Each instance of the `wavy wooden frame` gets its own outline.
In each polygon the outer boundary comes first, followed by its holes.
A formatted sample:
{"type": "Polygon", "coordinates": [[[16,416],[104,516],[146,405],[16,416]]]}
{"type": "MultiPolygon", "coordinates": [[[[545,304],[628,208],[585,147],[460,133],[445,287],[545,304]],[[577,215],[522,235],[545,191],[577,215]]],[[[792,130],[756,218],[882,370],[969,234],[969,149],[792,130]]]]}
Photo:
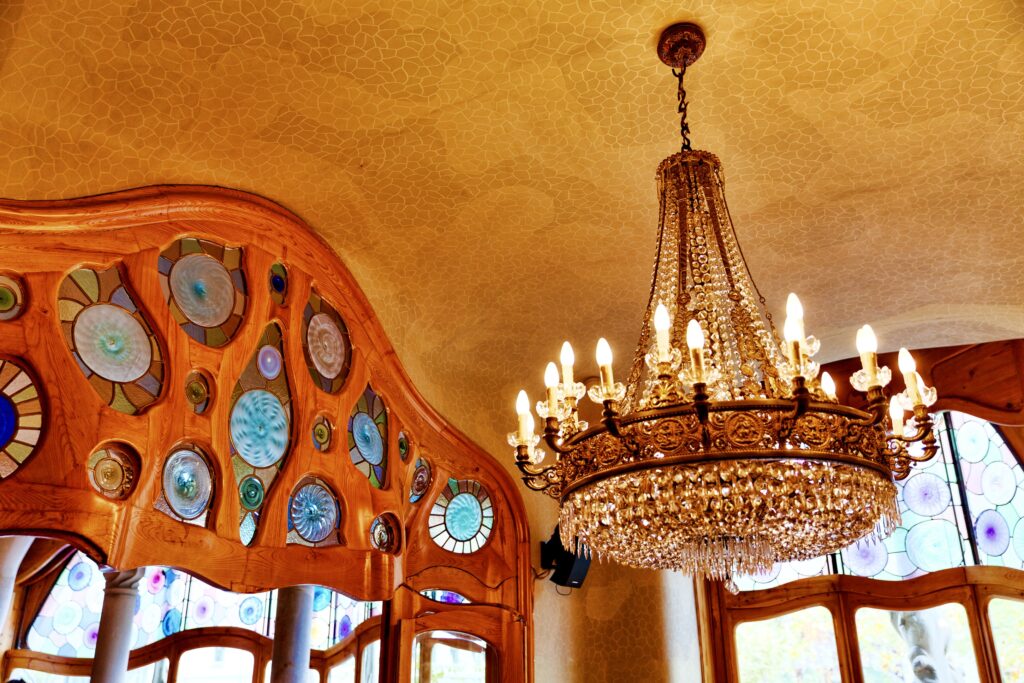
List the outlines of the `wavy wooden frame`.
{"type": "MultiPolygon", "coordinates": [[[[406,648],[403,634],[415,632],[419,601],[405,594],[428,588],[453,589],[475,602],[465,628],[443,626],[482,637],[495,647],[503,680],[532,680],[532,587],[527,519],[518,488],[503,467],[430,408],[410,381],[361,289],[335,253],[301,220],[277,204],[248,193],[206,186],[157,186],[80,199],[42,202],[0,200],[0,271],[16,273],[25,287],[27,306],[16,319],[0,322],[0,353],[25,359],[48,394],[47,430],[34,457],[0,484],[0,533],[52,537],[76,545],[103,566],[121,570],[150,565],[175,566],[222,588],[249,593],[296,584],[318,584],[338,590],[358,600],[387,600],[381,647],[393,656],[406,648]],[[96,397],[63,345],[55,309],[57,289],[65,275],[85,263],[107,267],[117,264],[166,348],[164,396],[141,415],[117,414],[96,397]],[[294,384],[293,449],[274,489],[268,492],[256,542],[248,549],[238,539],[239,506],[231,472],[228,421],[231,389],[251,357],[267,323],[277,321],[286,334],[285,361],[294,384]],[[275,302],[267,286],[250,286],[244,321],[228,344],[213,349],[194,341],[178,326],[165,302],[157,266],[159,252],[184,236],[241,246],[247,281],[262,282],[275,262],[287,265],[288,295],[284,307],[275,302]],[[348,415],[370,381],[389,407],[389,486],[374,490],[339,448],[318,454],[307,434],[317,414],[348,415]],[[219,479],[207,529],[179,523],[152,509],[159,492],[159,457],[182,438],[206,444],[219,479]],[[469,556],[444,552],[431,541],[426,527],[431,504],[449,477],[479,481],[488,489],[495,508],[495,526],[487,545],[469,556]],[[308,373],[299,336],[306,302],[313,287],[344,317],[354,349],[348,380],[336,395],[317,390],[308,373]],[[343,546],[312,548],[285,544],[287,493],[309,471],[326,476],[344,496],[343,546]],[[113,439],[130,444],[143,458],[137,487],[125,501],[105,500],[88,486],[87,455],[99,444],[113,439]],[[435,479],[419,505],[407,497],[416,459],[401,460],[396,440],[403,431],[430,456],[435,479]],[[405,544],[394,556],[371,548],[368,531],[372,519],[386,511],[396,515],[403,525],[405,544]],[[195,369],[217,380],[204,413],[193,412],[183,390],[185,379],[195,369]]],[[[439,609],[430,623],[462,623],[461,610],[439,609]]],[[[397,663],[382,656],[382,666],[394,668],[397,663]]]]}

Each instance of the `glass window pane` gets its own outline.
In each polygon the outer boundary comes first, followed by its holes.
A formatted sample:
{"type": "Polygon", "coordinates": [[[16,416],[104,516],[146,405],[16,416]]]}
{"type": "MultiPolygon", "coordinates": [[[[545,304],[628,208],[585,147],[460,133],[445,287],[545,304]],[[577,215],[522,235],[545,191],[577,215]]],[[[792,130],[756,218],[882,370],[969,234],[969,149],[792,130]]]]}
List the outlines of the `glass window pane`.
{"type": "Polygon", "coordinates": [[[855,615],[865,683],[888,683],[892,681],[933,681],[937,683],[975,683],[980,680],[966,611],[961,604],[952,603],[922,610],[896,611],[868,608],[859,609],[855,615]]]}
{"type": "Polygon", "coordinates": [[[253,675],[254,661],[253,655],[249,652],[232,648],[209,647],[186,651],[180,656],[176,681],[182,683],[251,683],[253,675]]]}
{"type": "Polygon", "coordinates": [[[824,607],[816,606],[767,620],[741,623],[736,627],[735,640],[740,679],[744,683],[840,683],[839,662],[831,613],[824,607]]]}
{"type": "Polygon", "coordinates": [[[378,683],[379,677],[380,641],[378,640],[370,643],[364,647],[361,657],[361,670],[360,683],[378,683]]]}
{"type": "Polygon", "coordinates": [[[355,683],[355,658],[351,656],[343,660],[341,663],[329,670],[328,675],[328,683],[355,683]]]}
{"type": "Polygon", "coordinates": [[[1024,641],[1021,637],[1021,630],[1024,625],[1024,601],[996,598],[989,603],[989,617],[996,648],[998,661],[1002,677],[1004,683],[1024,683],[1024,641]]]}
{"type": "Polygon", "coordinates": [[[429,631],[417,635],[413,643],[412,660],[412,683],[484,683],[486,679],[486,641],[464,633],[444,631],[429,631]]]}

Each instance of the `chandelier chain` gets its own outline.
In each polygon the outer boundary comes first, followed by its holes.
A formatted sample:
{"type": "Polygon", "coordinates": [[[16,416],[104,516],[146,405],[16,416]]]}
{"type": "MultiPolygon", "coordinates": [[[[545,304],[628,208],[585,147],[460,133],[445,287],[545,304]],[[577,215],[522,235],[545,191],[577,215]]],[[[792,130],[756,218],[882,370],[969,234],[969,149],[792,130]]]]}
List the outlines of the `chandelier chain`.
{"type": "Polygon", "coordinates": [[[683,65],[679,70],[673,69],[672,72],[678,81],[677,100],[678,102],[677,111],[680,115],[680,132],[682,140],[681,149],[683,152],[692,150],[691,142],[689,138],[690,131],[687,119],[687,109],[688,103],[686,99],[686,93],[684,85],[684,78],[686,71],[685,61],[683,65]]]}

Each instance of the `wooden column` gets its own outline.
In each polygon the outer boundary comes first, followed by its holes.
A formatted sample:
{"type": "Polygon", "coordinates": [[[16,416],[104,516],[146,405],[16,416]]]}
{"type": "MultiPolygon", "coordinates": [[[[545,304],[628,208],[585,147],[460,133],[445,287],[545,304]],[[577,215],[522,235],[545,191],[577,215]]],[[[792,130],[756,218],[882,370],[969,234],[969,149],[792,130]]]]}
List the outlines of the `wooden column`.
{"type": "Polygon", "coordinates": [[[133,620],[137,595],[138,585],[144,574],[144,568],[121,572],[110,572],[105,574],[106,584],[96,647],[90,680],[94,683],[123,683],[127,676],[129,656],[134,638],[133,620]]]}
{"type": "Polygon", "coordinates": [[[278,594],[271,671],[271,683],[305,683],[310,665],[311,629],[314,586],[301,585],[279,589],[278,594]]]}

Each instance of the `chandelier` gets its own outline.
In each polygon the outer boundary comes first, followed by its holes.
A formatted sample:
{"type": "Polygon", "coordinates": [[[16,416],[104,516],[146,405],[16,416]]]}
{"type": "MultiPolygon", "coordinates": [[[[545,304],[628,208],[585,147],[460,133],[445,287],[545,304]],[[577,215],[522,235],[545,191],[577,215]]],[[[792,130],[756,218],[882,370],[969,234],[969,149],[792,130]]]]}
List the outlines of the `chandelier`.
{"type": "Polygon", "coordinates": [[[681,115],[682,149],[657,167],[660,220],[651,294],[627,383],[614,381],[610,346],[602,338],[596,347],[601,380],[588,390],[573,378],[573,351],[567,341],[561,349],[561,377],[554,362],[545,370],[546,398],[535,406],[544,423],[543,438],[552,455],[546,463],[525,391],[515,402],[520,426],[508,437],[526,485],[560,501],[560,536],[578,552],[640,568],[672,569],[731,582],[732,576],[768,572],[776,562],[808,559],[845,548],[863,537],[884,538],[900,523],[894,480],[906,477],[912,462],[930,459],[938,449],[927,407],[935,403],[935,390],[924,385],[906,348],[898,356],[906,389],[887,401],[891,370],[877,365],[877,340],[867,324],[856,335],[862,366],[850,379],[853,388],[867,395],[863,410],[837,401],[835,381],[812,360],[820,343],[805,333],[802,306],[791,293],[781,339],[744,261],[725,200],[720,162],[713,154],[691,149],[686,115],[685,70],[704,52],[704,33],[694,24],[675,24],[662,33],[657,52],[678,79],[678,110],[681,115]],[[578,403],[585,395],[603,407],[601,423],[591,427],[579,418],[578,403]],[[914,413],[905,425],[905,411],[914,413]]]}

